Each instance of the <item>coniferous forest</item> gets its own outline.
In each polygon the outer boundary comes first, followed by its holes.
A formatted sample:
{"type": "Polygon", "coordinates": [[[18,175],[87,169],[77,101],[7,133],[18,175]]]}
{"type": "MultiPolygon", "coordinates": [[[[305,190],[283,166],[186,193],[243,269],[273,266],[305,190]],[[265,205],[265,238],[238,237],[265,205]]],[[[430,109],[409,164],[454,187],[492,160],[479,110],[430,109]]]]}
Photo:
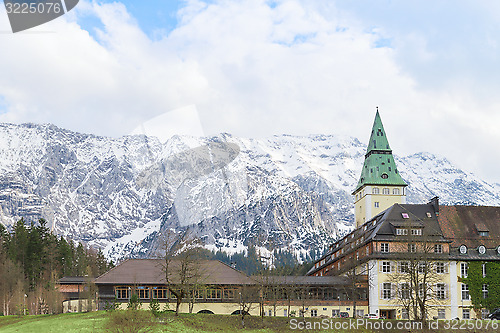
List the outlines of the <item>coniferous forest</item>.
{"type": "Polygon", "coordinates": [[[10,232],[0,223],[0,312],[5,315],[14,314],[23,314],[60,313],[62,304],[60,294],[57,290],[57,281],[64,276],[85,276],[94,277],[103,273],[112,267],[112,263],[108,262],[100,250],[95,250],[80,243],[76,245],[71,241],[54,235],[47,226],[47,222],[43,219],[27,224],[22,218],[13,226],[10,232]]]}

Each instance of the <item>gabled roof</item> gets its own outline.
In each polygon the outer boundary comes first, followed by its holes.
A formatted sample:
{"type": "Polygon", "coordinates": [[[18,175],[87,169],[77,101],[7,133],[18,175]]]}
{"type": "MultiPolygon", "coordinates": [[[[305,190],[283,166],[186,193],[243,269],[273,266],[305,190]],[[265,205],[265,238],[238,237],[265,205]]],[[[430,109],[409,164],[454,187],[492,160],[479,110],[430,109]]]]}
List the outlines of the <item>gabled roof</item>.
{"type": "Polygon", "coordinates": [[[480,245],[484,245],[487,249],[493,249],[500,246],[500,207],[482,206],[460,206],[441,206],[439,219],[439,223],[445,236],[453,240],[451,247],[458,247],[463,244],[470,249],[476,248],[480,245]],[[480,236],[480,231],[489,233],[487,236],[480,236]]]}
{"type": "MultiPolygon", "coordinates": [[[[439,208],[437,201],[435,203],[431,201],[427,204],[395,204],[377,215],[353,231],[337,241],[331,246],[329,251],[322,256],[317,262],[325,261],[325,263],[319,267],[314,266],[309,270],[307,274],[312,274],[342,257],[347,256],[368,242],[375,241],[399,242],[408,240],[402,236],[397,235],[396,228],[422,228],[422,235],[426,241],[445,243],[449,243],[451,241],[445,238],[438,222],[439,208]],[[344,250],[343,254],[333,259],[331,254],[343,248],[344,250]]],[[[421,236],[416,236],[414,241],[418,241],[421,236]]],[[[389,256],[387,254],[382,254],[378,253],[377,255],[389,256]]],[[[392,253],[389,255],[398,255],[392,253]]]]}
{"type": "Polygon", "coordinates": [[[385,226],[386,227],[385,231],[392,235],[396,234],[394,228],[423,228],[424,235],[429,236],[443,236],[437,219],[437,215],[433,205],[431,203],[427,204],[394,204],[387,212],[383,219],[387,222],[385,226]],[[390,225],[390,231],[389,229],[388,225],[390,225]]]}
{"type": "Polygon", "coordinates": [[[382,185],[403,186],[407,186],[398,171],[391,150],[379,113],[377,108],[377,111],[368,145],[364,163],[358,183],[353,193],[359,190],[364,185],[382,185]]]}
{"type": "MultiPolygon", "coordinates": [[[[160,259],[130,259],[125,261],[99,277],[94,281],[96,285],[111,284],[115,285],[119,284],[128,285],[138,284],[163,285],[166,283],[164,268],[165,261],[160,259]]],[[[197,266],[200,273],[197,283],[219,285],[254,285],[256,282],[243,273],[217,260],[198,260],[197,266]]],[[[175,267],[179,264],[173,260],[170,264],[174,273],[178,271],[175,267]]],[[[173,275],[172,279],[173,283],[179,282],[177,278],[173,275]]]]}

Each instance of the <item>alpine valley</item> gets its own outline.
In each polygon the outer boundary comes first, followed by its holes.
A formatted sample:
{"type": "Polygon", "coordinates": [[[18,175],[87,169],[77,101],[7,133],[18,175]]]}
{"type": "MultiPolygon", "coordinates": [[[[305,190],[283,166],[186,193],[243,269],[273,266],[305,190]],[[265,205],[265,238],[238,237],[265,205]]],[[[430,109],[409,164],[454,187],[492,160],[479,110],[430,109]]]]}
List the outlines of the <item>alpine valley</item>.
{"type": "MultiPolygon", "coordinates": [[[[357,183],[367,147],[355,138],[330,135],[292,136],[284,135],[261,139],[241,138],[226,134],[206,138],[175,136],[162,144],[157,138],[138,135],[113,138],[77,133],[50,125],[20,124],[0,124],[0,222],[9,227],[23,217],[28,223],[45,217],[54,233],[101,248],[107,257],[116,261],[128,257],[153,257],[161,251],[161,234],[167,230],[180,231],[188,229],[203,241],[207,248],[232,253],[245,251],[251,244],[264,251],[283,250],[292,251],[300,261],[321,253],[334,240],[353,228],[354,219],[351,193],[357,183]]],[[[469,172],[461,170],[444,158],[427,153],[418,153],[404,157],[394,155],[400,173],[408,185],[408,203],[423,203],[438,195],[442,204],[500,205],[500,184],[489,184],[469,172]]]]}

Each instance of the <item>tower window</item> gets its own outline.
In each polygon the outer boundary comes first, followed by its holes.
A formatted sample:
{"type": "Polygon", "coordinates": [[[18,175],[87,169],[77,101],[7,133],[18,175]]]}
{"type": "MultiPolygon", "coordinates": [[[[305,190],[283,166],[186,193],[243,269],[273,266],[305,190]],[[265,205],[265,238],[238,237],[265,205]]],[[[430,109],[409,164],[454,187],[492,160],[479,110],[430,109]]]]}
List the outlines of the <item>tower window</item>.
{"type": "Polygon", "coordinates": [[[386,195],[390,194],[390,192],[389,188],[384,188],[383,190],[383,194],[386,195]]]}
{"type": "Polygon", "coordinates": [[[373,187],[373,194],[379,194],[380,192],[379,188],[375,187],[374,189],[373,187]]]}
{"type": "Polygon", "coordinates": [[[381,178],[386,179],[388,178],[388,175],[384,173],[384,174],[381,175],[381,178]]]}
{"type": "Polygon", "coordinates": [[[389,172],[391,171],[391,167],[388,168],[389,172]]]}
{"type": "Polygon", "coordinates": [[[375,208],[379,208],[379,202],[374,202],[374,206],[375,208]]]}
{"type": "Polygon", "coordinates": [[[393,191],[393,195],[399,195],[400,194],[400,190],[398,188],[394,188],[393,191]]]}

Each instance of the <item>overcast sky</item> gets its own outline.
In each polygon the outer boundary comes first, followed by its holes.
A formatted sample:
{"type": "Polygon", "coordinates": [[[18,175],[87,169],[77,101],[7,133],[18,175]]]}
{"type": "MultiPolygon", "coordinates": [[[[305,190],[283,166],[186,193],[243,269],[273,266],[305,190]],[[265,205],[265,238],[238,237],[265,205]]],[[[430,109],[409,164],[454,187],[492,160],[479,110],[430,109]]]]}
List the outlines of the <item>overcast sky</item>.
{"type": "Polygon", "coordinates": [[[400,156],[423,151],[439,154],[488,181],[500,182],[500,128],[500,1],[376,1],[291,0],[277,1],[250,0],[202,1],[147,0],[143,1],[82,1],[67,15],[22,33],[12,34],[4,7],[0,6],[0,122],[20,122],[51,123],[70,130],[118,137],[149,126],[140,125],[152,119],[165,121],[165,127],[206,135],[226,132],[245,137],[262,137],[278,134],[331,134],[352,135],[367,144],[375,112],[378,105],[393,151],[400,156]],[[169,122],[168,114],[176,114],[169,122]]]}

